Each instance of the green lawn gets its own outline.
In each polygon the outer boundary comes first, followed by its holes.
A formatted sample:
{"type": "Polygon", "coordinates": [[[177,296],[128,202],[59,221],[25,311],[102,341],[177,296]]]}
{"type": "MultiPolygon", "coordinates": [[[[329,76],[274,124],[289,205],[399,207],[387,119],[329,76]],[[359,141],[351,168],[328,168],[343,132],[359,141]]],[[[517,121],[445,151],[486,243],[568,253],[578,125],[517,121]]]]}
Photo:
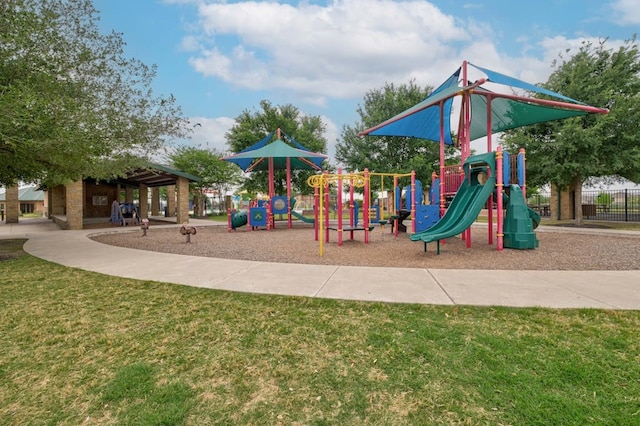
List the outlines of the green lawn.
{"type": "Polygon", "coordinates": [[[308,425],[503,424],[596,424],[629,425],[640,424],[640,312],[625,311],[483,308],[354,302],[232,293],[111,277],[56,265],[23,254],[18,250],[22,242],[0,241],[0,390],[0,425],[35,425],[124,424],[128,425],[233,424],[251,425],[302,424],[308,425]]]}

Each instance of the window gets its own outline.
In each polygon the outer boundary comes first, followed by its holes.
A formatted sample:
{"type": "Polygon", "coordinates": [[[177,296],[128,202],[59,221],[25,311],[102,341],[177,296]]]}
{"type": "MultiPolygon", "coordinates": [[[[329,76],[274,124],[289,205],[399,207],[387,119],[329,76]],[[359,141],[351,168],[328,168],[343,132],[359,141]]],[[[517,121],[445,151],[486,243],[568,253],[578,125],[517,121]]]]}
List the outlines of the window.
{"type": "Polygon", "coordinates": [[[104,206],[108,205],[108,197],[103,195],[94,195],[92,198],[92,202],[94,206],[104,206]]]}
{"type": "Polygon", "coordinates": [[[22,214],[29,213],[33,213],[35,209],[34,208],[34,203],[20,203],[20,210],[22,214]]]}

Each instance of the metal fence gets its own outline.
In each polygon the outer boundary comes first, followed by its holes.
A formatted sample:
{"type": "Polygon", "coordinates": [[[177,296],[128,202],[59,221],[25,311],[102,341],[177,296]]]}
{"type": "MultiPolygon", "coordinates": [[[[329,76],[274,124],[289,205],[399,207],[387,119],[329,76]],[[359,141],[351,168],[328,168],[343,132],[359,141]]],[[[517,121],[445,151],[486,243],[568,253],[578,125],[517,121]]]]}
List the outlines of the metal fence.
{"type": "MultiPolygon", "coordinates": [[[[640,222],[640,189],[624,189],[620,190],[582,190],[582,212],[584,220],[612,221],[640,222]]],[[[547,192],[541,192],[530,196],[527,200],[529,207],[539,212],[542,217],[550,217],[551,213],[550,202],[550,194],[547,192]]]]}

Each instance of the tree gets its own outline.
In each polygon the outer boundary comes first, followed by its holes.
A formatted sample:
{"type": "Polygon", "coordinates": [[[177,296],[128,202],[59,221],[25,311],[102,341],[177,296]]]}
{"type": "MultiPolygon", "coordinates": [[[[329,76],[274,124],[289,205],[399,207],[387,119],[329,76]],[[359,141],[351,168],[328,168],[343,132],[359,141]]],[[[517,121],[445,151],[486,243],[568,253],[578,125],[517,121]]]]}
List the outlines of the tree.
{"type": "Polygon", "coordinates": [[[170,158],[175,168],[197,176],[201,178],[201,182],[191,182],[189,186],[190,191],[194,205],[194,215],[202,215],[205,210],[205,205],[206,199],[205,190],[212,190],[218,194],[218,205],[222,207],[224,196],[228,190],[240,184],[242,180],[242,174],[239,168],[233,164],[220,159],[221,154],[215,150],[211,151],[194,147],[182,146],[177,148],[170,158]]]}
{"type": "MultiPolygon", "coordinates": [[[[381,89],[375,89],[366,93],[364,99],[364,105],[358,107],[357,111],[361,120],[352,126],[344,125],[341,134],[341,140],[336,147],[336,159],[350,170],[361,171],[367,168],[371,171],[383,173],[409,173],[414,169],[419,179],[430,182],[432,172],[438,170],[439,162],[439,144],[433,141],[415,138],[403,137],[379,136],[358,137],[358,133],[368,128],[375,126],[424,100],[432,91],[431,87],[420,88],[413,79],[407,84],[398,85],[387,84],[381,89]]],[[[374,189],[378,184],[377,180],[371,180],[374,189]]],[[[448,148],[447,153],[451,153],[453,148],[448,148]]]]}
{"type": "MultiPolygon", "coordinates": [[[[274,106],[267,100],[260,101],[261,111],[251,112],[245,109],[236,119],[236,123],[225,135],[231,151],[237,153],[253,145],[271,133],[279,129],[305,147],[313,152],[327,154],[327,142],[323,135],[325,126],[319,116],[311,116],[303,115],[294,105],[274,106]]],[[[268,171],[255,171],[243,182],[243,188],[250,192],[266,192],[268,188],[268,171]]],[[[309,194],[312,190],[307,184],[307,178],[315,172],[307,170],[292,170],[292,189],[298,193],[309,194]]],[[[286,194],[286,170],[276,170],[275,175],[275,188],[277,194],[286,194]]],[[[325,164],[326,169],[330,166],[325,164]]]]}
{"type": "Polygon", "coordinates": [[[98,14],[90,0],[4,0],[0,5],[0,184],[12,185],[19,181],[57,184],[87,176],[105,180],[123,175],[128,170],[148,163],[148,157],[163,147],[166,138],[185,137],[187,127],[173,96],[156,96],[150,87],[157,71],[135,59],[125,58],[123,51],[124,42],[119,33],[101,34],[96,24],[98,14]]]}
{"type": "Polygon", "coordinates": [[[562,190],[570,188],[576,191],[575,201],[576,223],[582,223],[581,202],[582,184],[589,179],[610,176],[629,179],[634,182],[640,182],[640,131],[637,124],[640,120],[640,58],[635,36],[617,49],[607,49],[607,39],[595,44],[586,41],[574,55],[566,58],[562,55],[553,64],[554,70],[544,87],[590,105],[610,108],[608,115],[593,114],[516,129],[506,133],[503,138],[508,149],[525,147],[527,155],[527,180],[534,185],[553,184],[562,190]]]}

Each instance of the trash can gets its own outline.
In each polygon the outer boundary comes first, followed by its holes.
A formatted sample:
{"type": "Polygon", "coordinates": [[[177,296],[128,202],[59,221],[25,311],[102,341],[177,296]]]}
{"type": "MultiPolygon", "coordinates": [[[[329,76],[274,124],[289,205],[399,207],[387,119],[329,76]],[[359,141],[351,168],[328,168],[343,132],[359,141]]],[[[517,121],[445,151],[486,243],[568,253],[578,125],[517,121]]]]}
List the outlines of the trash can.
{"type": "Polygon", "coordinates": [[[596,215],[596,205],[594,204],[583,204],[582,207],[582,213],[583,217],[595,217],[596,215]]]}

